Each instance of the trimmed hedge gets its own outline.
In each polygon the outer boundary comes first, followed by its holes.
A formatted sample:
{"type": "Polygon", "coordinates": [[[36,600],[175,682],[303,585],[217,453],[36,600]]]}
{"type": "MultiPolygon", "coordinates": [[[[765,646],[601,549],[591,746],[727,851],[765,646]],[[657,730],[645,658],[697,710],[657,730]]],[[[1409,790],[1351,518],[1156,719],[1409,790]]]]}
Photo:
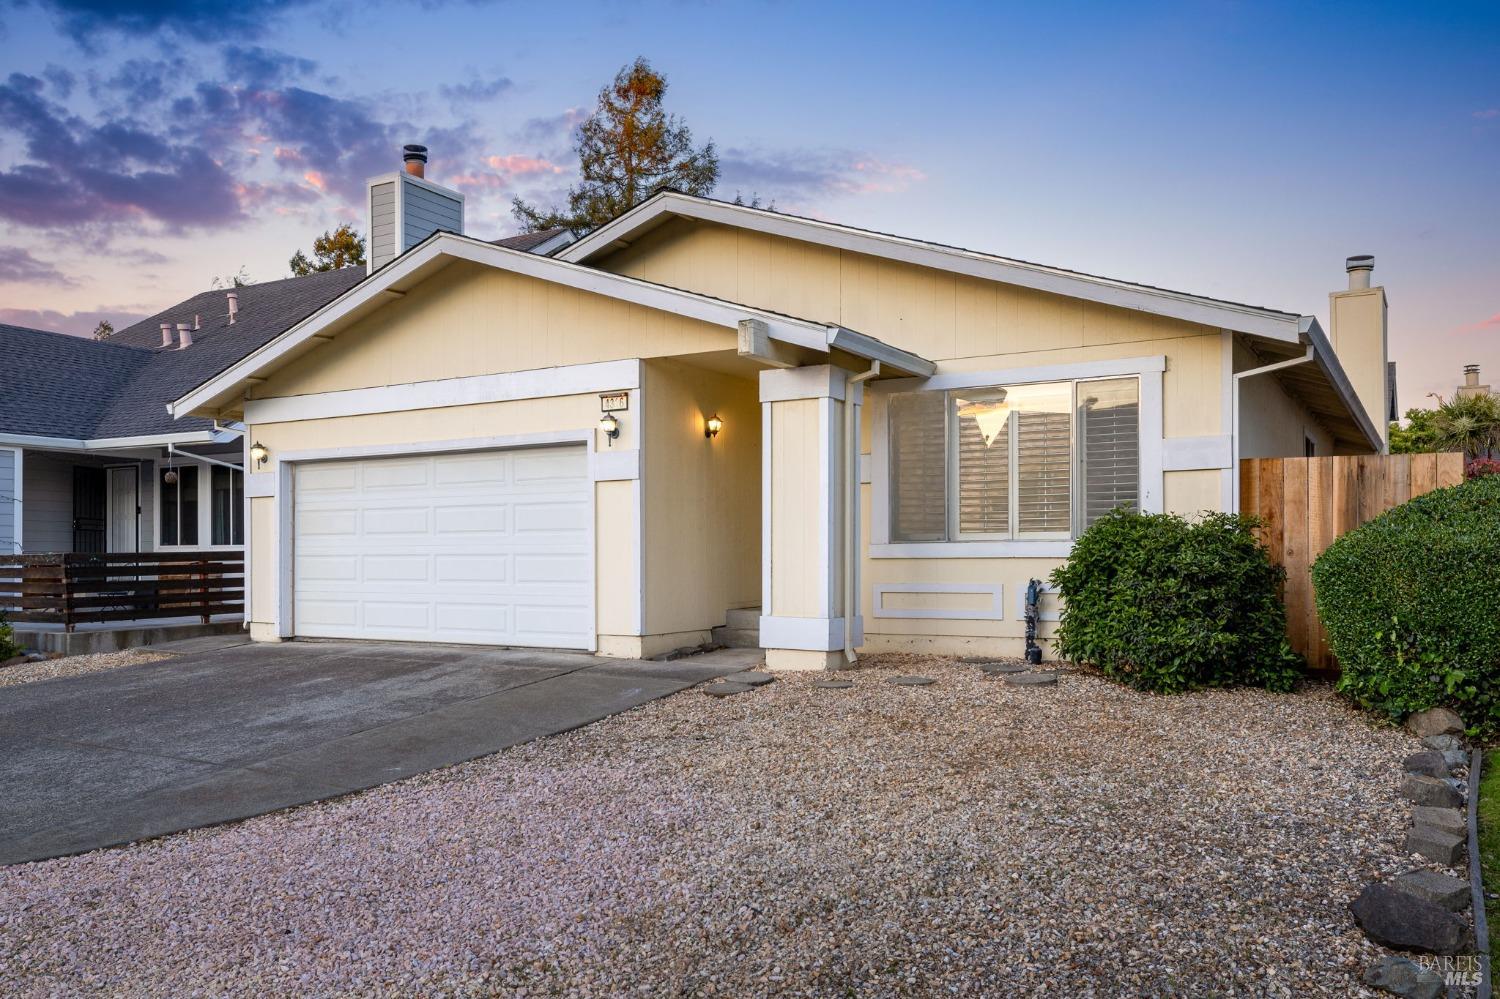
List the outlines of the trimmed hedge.
{"type": "Polygon", "coordinates": [[[1337,539],[1314,563],[1312,573],[1318,610],[1343,673],[1338,688],[1361,705],[1396,718],[1435,706],[1452,707],[1475,731],[1500,731],[1500,476],[1485,476],[1454,487],[1435,490],[1393,509],[1337,539]]]}
{"type": "Polygon", "coordinates": [[[1272,562],[1254,534],[1253,518],[1211,512],[1192,522],[1172,514],[1142,514],[1118,509],[1094,522],[1077,540],[1067,563],[1051,574],[1065,604],[1055,643],[1065,658],[1096,667],[1109,677],[1141,690],[1169,693],[1207,687],[1254,685],[1285,692],[1302,676],[1303,663],[1287,642],[1285,612],[1277,590],[1286,573],[1272,562]]]}

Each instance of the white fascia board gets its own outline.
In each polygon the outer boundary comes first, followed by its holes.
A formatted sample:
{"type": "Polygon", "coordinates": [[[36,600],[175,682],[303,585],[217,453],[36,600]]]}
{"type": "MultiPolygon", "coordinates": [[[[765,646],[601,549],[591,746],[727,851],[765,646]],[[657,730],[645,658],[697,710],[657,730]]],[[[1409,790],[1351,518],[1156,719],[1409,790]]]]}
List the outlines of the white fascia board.
{"type": "Polygon", "coordinates": [[[537,255],[544,256],[554,255],[557,251],[577,241],[577,235],[570,230],[565,229],[548,239],[530,248],[527,252],[537,255]]]}
{"type": "Polygon", "coordinates": [[[911,376],[925,377],[933,374],[937,368],[935,363],[918,355],[892,346],[872,337],[838,326],[828,328],[828,345],[830,349],[839,349],[866,359],[880,362],[883,367],[911,376]]]}
{"type": "Polygon", "coordinates": [[[828,348],[825,326],[585,267],[448,233],[436,233],[339,297],[167,407],[174,417],[189,414],[260,372],[340,320],[348,318],[421,269],[443,257],[464,260],[706,322],[737,331],[739,322],[746,318],[761,318],[774,338],[826,353],[828,348]]]}
{"type": "Polygon", "coordinates": [[[196,431],[171,434],[110,438],[80,439],[18,434],[0,434],[0,445],[13,445],[67,451],[87,451],[158,447],[173,444],[204,443],[216,443],[221,441],[212,431],[196,431]]]}
{"type": "Polygon", "coordinates": [[[1377,427],[1371,419],[1349,380],[1331,344],[1315,317],[1303,316],[1300,322],[1302,341],[1313,347],[1314,361],[1338,394],[1366,438],[1366,442],[1377,454],[1382,448],[1382,438],[1377,427]]]}
{"type": "Polygon", "coordinates": [[[1298,338],[1298,316],[1133,284],[901,237],[852,229],[832,223],[789,216],[667,192],[660,194],[562,250],[556,258],[580,263],[617,242],[626,242],[636,230],[652,225],[666,213],[770,234],[1100,303],[1291,342],[1298,338]]]}

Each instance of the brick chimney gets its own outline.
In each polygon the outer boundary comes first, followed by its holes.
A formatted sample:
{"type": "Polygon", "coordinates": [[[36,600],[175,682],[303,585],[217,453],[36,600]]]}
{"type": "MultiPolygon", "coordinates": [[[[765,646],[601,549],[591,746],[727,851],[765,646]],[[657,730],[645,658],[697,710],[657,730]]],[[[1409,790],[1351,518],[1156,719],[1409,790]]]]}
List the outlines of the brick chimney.
{"type": "Polygon", "coordinates": [[[1375,260],[1372,255],[1357,255],[1347,258],[1348,289],[1330,294],[1330,338],[1336,354],[1368,416],[1379,432],[1382,452],[1386,448],[1388,433],[1387,415],[1390,411],[1388,361],[1387,302],[1383,287],[1371,284],[1375,260]]]}

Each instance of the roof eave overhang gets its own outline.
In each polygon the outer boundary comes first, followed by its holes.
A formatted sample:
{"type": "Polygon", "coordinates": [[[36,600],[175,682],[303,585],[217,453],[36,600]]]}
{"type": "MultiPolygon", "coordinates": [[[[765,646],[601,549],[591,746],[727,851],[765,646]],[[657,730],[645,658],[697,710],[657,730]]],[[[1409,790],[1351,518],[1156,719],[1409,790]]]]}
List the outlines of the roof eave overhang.
{"type": "Polygon", "coordinates": [[[912,375],[932,367],[931,362],[851,331],[768,312],[697,294],[449,233],[436,233],[288,330],[166,407],[172,416],[211,415],[243,394],[244,386],[273,367],[306,353],[454,261],[469,261],[676,314],[733,330],[745,319],[760,320],[774,340],[826,354],[837,344],[838,348],[907,370],[900,362],[912,366],[912,375]]]}
{"type": "Polygon", "coordinates": [[[1364,443],[1377,453],[1383,448],[1383,436],[1358,397],[1331,344],[1316,318],[1312,316],[1302,316],[1299,321],[1299,334],[1302,342],[1312,346],[1314,353],[1314,362],[1327,379],[1349,412],[1350,418],[1364,437],[1364,443]]]}
{"type": "Polygon", "coordinates": [[[1057,269],[892,235],[873,233],[821,221],[795,217],[664,191],[559,251],[556,258],[580,264],[622,247],[661,224],[666,216],[718,223],[1009,284],[1203,325],[1296,343],[1300,316],[1057,269]]]}
{"type": "Polygon", "coordinates": [[[53,450],[85,452],[160,447],[172,444],[219,443],[226,439],[211,430],[103,438],[71,438],[11,433],[0,431],[0,445],[53,450]]]}

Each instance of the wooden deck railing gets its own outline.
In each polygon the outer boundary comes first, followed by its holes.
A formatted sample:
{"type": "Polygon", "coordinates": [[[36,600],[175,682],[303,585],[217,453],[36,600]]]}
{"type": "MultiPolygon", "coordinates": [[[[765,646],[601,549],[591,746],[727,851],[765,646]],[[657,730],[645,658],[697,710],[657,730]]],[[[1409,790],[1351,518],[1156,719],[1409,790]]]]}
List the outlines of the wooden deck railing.
{"type": "Polygon", "coordinates": [[[239,551],[187,551],[146,553],[0,555],[0,610],[9,621],[60,624],[70,633],[77,624],[187,617],[199,617],[206,625],[212,616],[244,613],[244,557],[239,551]]]}

